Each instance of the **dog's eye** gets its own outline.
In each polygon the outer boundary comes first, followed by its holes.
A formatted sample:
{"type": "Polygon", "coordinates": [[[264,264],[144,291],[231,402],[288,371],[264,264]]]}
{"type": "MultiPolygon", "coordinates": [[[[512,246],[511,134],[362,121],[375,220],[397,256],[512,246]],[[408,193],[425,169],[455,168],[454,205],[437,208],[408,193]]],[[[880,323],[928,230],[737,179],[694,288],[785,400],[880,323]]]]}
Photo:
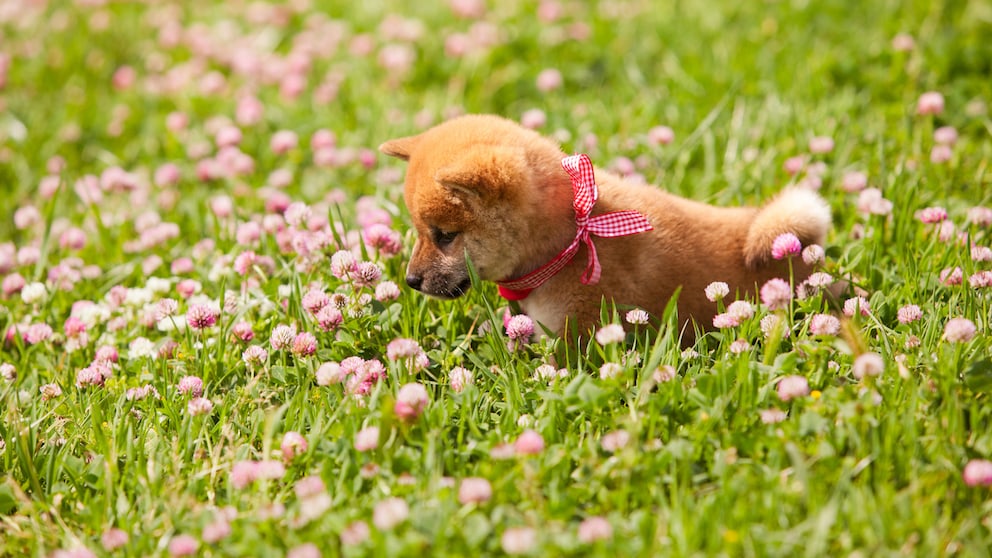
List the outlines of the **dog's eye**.
{"type": "Polygon", "coordinates": [[[436,228],[432,228],[432,235],[434,243],[440,248],[444,248],[451,244],[455,240],[459,233],[457,232],[449,232],[436,228]]]}

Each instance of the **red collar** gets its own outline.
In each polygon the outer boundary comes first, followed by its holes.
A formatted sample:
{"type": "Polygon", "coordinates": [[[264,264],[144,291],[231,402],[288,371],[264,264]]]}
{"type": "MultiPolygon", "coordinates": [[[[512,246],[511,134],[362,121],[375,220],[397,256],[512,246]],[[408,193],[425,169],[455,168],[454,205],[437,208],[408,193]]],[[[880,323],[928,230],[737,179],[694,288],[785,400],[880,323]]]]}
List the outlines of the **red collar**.
{"type": "Polygon", "coordinates": [[[652,226],[643,214],[632,210],[616,211],[590,217],[590,213],[598,198],[598,189],[595,183],[594,168],[588,156],[581,154],[564,158],[561,165],[571,178],[573,190],[573,206],[576,216],[577,231],[574,240],[550,261],[537,269],[519,278],[497,282],[500,296],[511,301],[523,300],[534,290],[553,277],[572,261],[583,243],[587,246],[588,256],[587,267],[580,279],[586,285],[596,284],[600,280],[601,266],[591,236],[610,237],[625,236],[653,230],[652,226]]]}
{"type": "Polygon", "coordinates": [[[503,298],[509,301],[519,301],[528,297],[534,288],[513,289],[502,284],[498,284],[497,288],[498,290],[498,294],[503,298]]]}

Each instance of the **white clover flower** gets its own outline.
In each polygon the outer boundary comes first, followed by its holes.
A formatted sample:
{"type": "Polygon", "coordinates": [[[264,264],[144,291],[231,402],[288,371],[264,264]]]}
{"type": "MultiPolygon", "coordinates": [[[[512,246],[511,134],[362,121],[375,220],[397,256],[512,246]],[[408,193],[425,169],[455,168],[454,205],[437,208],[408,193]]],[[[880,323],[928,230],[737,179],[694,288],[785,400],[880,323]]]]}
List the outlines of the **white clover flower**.
{"type": "Polygon", "coordinates": [[[726,282],[711,282],[704,290],[707,299],[714,302],[723,298],[729,293],[729,287],[726,282]]]}
{"type": "Polygon", "coordinates": [[[153,301],[154,297],[154,293],[149,288],[128,288],[125,297],[124,304],[133,307],[142,307],[147,305],[153,301]]]}
{"type": "Polygon", "coordinates": [[[129,359],[134,359],[146,357],[155,358],[156,354],[156,350],[153,342],[144,337],[138,337],[129,343],[129,359]]]}
{"type": "Polygon", "coordinates": [[[152,277],[147,280],[144,288],[156,294],[162,294],[171,290],[172,284],[170,280],[157,277],[152,277]]]}
{"type": "Polygon", "coordinates": [[[29,304],[33,304],[39,302],[44,299],[47,294],[47,290],[44,284],[39,282],[32,282],[24,286],[21,291],[21,297],[24,303],[29,304]]]}
{"type": "Polygon", "coordinates": [[[610,324],[601,328],[596,332],[595,337],[598,343],[605,346],[610,344],[622,342],[626,336],[622,326],[618,324],[610,324]]]}

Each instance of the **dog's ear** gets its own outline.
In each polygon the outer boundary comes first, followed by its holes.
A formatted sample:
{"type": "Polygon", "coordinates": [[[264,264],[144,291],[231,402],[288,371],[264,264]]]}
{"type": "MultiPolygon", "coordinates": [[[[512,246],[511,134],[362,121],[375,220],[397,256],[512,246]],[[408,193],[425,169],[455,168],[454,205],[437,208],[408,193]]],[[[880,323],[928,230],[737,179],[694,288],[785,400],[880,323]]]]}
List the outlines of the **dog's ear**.
{"type": "Polygon", "coordinates": [[[529,184],[532,170],[528,167],[525,149],[517,146],[502,146],[480,145],[468,149],[454,162],[437,170],[434,177],[437,182],[456,192],[487,198],[501,197],[508,192],[518,189],[510,186],[529,184]]]}
{"type": "Polygon", "coordinates": [[[399,138],[387,141],[379,146],[379,151],[387,155],[405,160],[409,160],[410,155],[419,141],[420,135],[399,138]]]}

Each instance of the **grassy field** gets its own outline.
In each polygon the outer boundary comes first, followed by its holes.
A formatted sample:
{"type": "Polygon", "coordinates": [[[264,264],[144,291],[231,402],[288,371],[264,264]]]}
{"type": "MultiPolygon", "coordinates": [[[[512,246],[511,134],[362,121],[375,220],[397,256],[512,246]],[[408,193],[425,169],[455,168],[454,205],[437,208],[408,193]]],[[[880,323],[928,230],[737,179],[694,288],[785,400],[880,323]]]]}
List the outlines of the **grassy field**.
{"type": "MultiPolygon", "coordinates": [[[[989,556],[992,551],[992,231],[992,40],[992,6],[982,1],[498,1],[131,2],[6,0],[0,4],[0,320],[0,555],[11,556],[566,556],[989,556]],[[622,342],[601,336],[573,350],[567,369],[553,364],[560,340],[510,341],[501,322],[505,304],[488,283],[451,303],[427,299],[402,284],[414,236],[402,199],[404,164],[377,154],[376,145],[464,112],[495,113],[525,122],[603,166],[685,196],[720,204],[758,204],[791,183],[820,190],[835,214],[820,271],[852,284],[846,311],[831,308],[816,288],[805,288],[782,308],[751,299],[753,314],[682,349],[671,327],[635,326],[622,342]]],[[[626,318],[606,307],[604,326],[626,318]]]]}

